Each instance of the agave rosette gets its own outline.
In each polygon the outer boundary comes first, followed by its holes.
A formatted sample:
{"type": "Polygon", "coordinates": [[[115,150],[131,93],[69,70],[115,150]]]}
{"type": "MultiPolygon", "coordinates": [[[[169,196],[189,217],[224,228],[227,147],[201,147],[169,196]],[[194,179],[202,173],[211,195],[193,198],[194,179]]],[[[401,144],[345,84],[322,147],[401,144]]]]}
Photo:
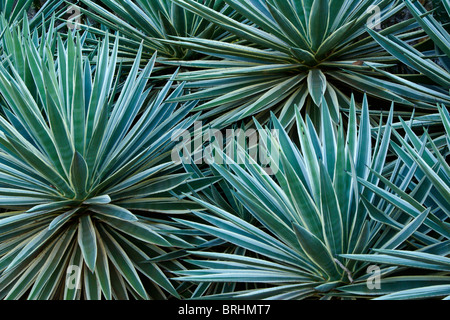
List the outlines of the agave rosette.
{"type": "MultiPolygon", "coordinates": [[[[422,1],[400,0],[121,0],[68,2],[63,6],[60,0],[45,1],[34,17],[30,17],[31,0],[0,1],[0,256],[0,299],[9,299],[239,299],[417,299],[450,297],[450,168],[448,162],[450,146],[449,83],[449,34],[434,10],[427,11],[422,1]],[[207,128],[240,130],[250,140],[240,147],[233,138],[207,140],[203,132],[201,145],[193,141],[195,152],[190,162],[173,162],[174,151],[180,151],[178,139],[197,136],[195,120],[208,121],[207,128]],[[224,162],[198,163],[195,156],[212,152],[224,162]],[[77,31],[70,30],[75,8],[90,19],[79,19],[77,31]],[[254,159],[256,147],[247,148],[254,137],[247,129],[256,129],[260,162],[254,159]],[[394,23],[402,12],[409,10],[413,18],[394,23]],[[377,274],[380,286],[367,285],[377,274]],[[363,97],[362,104],[356,104],[353,94],[363,97]],[[230,154],[218,148],[224,142],[230,154]]],[[[443,15],[450,13],[450,0],[440,2],[443,15]]]]}
{"type": "MultiPolygon", "coordinates": [[[[213,126],[221,127],[253,115],[260,121],[267,121],[270,110],[278,115],[281,123],[285,126],[292,124],[295,118],[295,106],[306,109],[314,123],[320,121],[320,108],[324,96],[333,121],[338,122],[340,106],[347,110],[350,102],[349,93],[354,90],[385,100],[410,106],[434,109],[436,98],[423,88],[419,94],[414,83],[406,80],[399,82],[396,75],[389,76],[386,70],[395,61],[366,31],[374,21],[381,24],[402,9],[403,5],[397,1],[367,1],[359,0],[337,1],[311,0],[299,2],[295,1],[260,0],[256,1],[226,0],[227,4],[247,19],[240,22],[193,0],[173,0],[179,5],[215,23],[239,38],[233,43],[188,37],[178,37],[172,42],[183,47],[209,54],[212,58],[195,61],[169,61],[165,63],[189,67],[196,67],[200,70],[179,73],[177,79],[187,81],[191,91],[183,99],[200,99],[205,102],[195,108],[204,112],[203,117],[210,119],[213,126]]],[[[405,33],[402,37],[413,37],[423,31],[414,31],[413,19],[382,29],[381,34],[405,33]]],[[[448,103],[448,97],[440,97],[441,103],[448,103]]]]}
{"type": "Polygon", "coordinates": [[[136,62],[122,84],[117,62],[118,40],[110,54],[108,37],[103,41],[95,64],[82,54],[81,35],[74,39],[70,33],[65,44],[60,37],[40,38],[37,44],[26,34],[12,33],[9,39],[17,51],[11,51],[0,68],[0,92],[4,100],[0,122],[0,207],[4,209],[0,219],[0,295],[8,300],[24,296],[29,299],[74,299],[83,296],[87,299],[127,299],[130,295],[140,299],[165,298],[167,293],[178,296],[172,282],[167,279],[165,272],[183,267],[178,263],[171,261],[151,263],[145,261],[171,251],[173,247],[189,248],[203,242],[203,238],[181,234],[178,226],[155,214],[179,214],[200,206],[175,196],[179,187],[182,193],[198,189],[210,183],[208,179],[198,180],[190,179],[190,175],[179,171],[170,158],[173,131],[187,129],[196,118],[187,116],[196,103],[181,104],[165,103],[167,97],[176,97],[183,89],[181,85],[171,92],[172,80],[156,94],[151,95],[147,83],[156,59],[156,54],[142,70],[136,62]],[[78,267],[82,290],[66,285],[66,276],[72,266],[78,267]],[[54,59],[51,43],[57,48],[54,59]]]}
{"type": "MultiPolygon", "coordinates": [[[[367,264],[360,263],[341,257],[343,253],[361,254],[370,252],[371,248],[386,249],[406,248],[411,241],[421,245],[435,245],[440,241],[428,234],[432,231],[448,237],[449,231],[444,222],[422,205],[426,197],[414,201],[404,195],[410,188],[413,174],[403,177],[406,165],[393,167],[385,163],[389,147],[393,110],[385,128],[380,127],[373,146],[372,129],[369,121],[367,100],[364,100],[359,130],[356,121],[355,105],[352,101],[348,130],[345,139],[342,124],[336,129],[326,108],[322,109],[322,128],[317,132],[308,116],[305,123],[297,111],[296,118],[300,148],[291,141],[278,120],[272,117],[273,127],[278,133],[278,139],[268,130],[260,131],[276,149],[270,150],[271,163],[277,164],[276,157],[280,159],[277,169],[272,177],[245,152],[240,153],[245,160],[238,164],[229,159],[227,166],[216,164],[211,165],[232,187],[232,193],[254,218],[254,222],[249,222],[213,203],[198,199],[199,203],[210,210],[211,214],[195,212],[204,221],[177,220],[194,229],[209,233],[243,249],[239,254],[224,253],[216,250],[200,251],[190,251],[194,255],[205,259],[188,260],[199,269],[179,270],[177,280],[211,283],[225,282],[238,283],[237,289],[231,292],[218,292],[211,288],[204,288],[202,298],[297,299],[312,297],[329,298],[342,295],[337,289],[341,286],[367,278],[367,264]],[[387,174],[392,175],[389,180],[382,176],[387,174]],[[396,193],[390,191],[394,186],[396,193]],[[429,228],[420,229],[424,225],[429,228]]],[[[426,184],[417,184],[412,192],[422,193],[430,186],[426,184]]],[[[383,268],[382,273],[391,273],[391,268],[383,268]]]]}
{"type": "MultiPolygon", "coordinates": [[[[450,252],[450,234],[443,232],[439,232],[433,235],[440,241],[423,247],[415,243],[416,250],[401,250],[383,249],[375,250],[369,254],[348,254],[343,257],[380,266],[394,266],[397,271],[380,279],[382,285],[377,289],[369,290],[365,283],[356,283],[340,289],[345,292],[356,296],[375,297],[375,299],[392,300],[442,298],[448,299],[450,295],[450,260],[448,256],[450,252]],[[404,268],[410,269],[409,275],[402,275],[404,268]],[[421,270],[415,275],[411,270],[421,270]]],[[[450,115],[444,107],[439,107],[439,115],[444,128],[445,135],[432,138],[426,131],[423,136],[419,137],[403,122],[403,127],[406,133],[404,139],[397,133],[398,143],[391,142],[400,162],[406,164],[405,176],[415,175],[415,179],[420,182],[407,194],[399,191],[390,185],[403,199],[407,199],[411,206],[421,210],[427,207],[434,214],[436,221],[442,221],[442,231],[450,230],[448,222],[450,217],[450,167],[445,158],[450,146],[450,115]]],[[[366,182],[360,181],[380,195],[386,197],[380,189],[366,182]]],[[[386,221],[390,221],[391,216],[381,212],[379,219],[386,221]]],[[[432,225],[424,226],[422,230],[437,230],[432,225]]],[[[409,210],[407,206],[401,210],[409,210]]]]}
{"type": "MultiPolygon", "coordinates": [[[[221,41],[230,41],[230,34],[205,19],[186,10],[170,0],[159,0],[155,1],[141,0],[136,1],[124,0],[114,0],[102,1],[101,5],[89,0],[83,0],[82,2],[89,10],[80,7],[80,11],[111,30],[120,32],[121,43],[127,44],[121,47],[120,55],[134,58],[142,42],[144,49],[144,57],[158,50],[159,59],[192,59],[201,56],[197,53],[165,41],[174,37],[194,37],[210,39],[221,41]]],[[[236,16],[235,12],[221,1],[209,0],[203,1],[204,5],[229,15],[236,16]]],[[[86,26],[91,33],[104,34],[104,31],[92,26],[86,26]]]]}

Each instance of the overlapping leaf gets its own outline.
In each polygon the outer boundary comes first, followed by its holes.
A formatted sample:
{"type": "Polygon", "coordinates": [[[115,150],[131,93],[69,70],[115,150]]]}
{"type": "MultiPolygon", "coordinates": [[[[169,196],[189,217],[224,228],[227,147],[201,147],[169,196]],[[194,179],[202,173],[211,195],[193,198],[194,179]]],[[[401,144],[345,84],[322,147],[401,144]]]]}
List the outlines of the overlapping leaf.
{"type": "MultiPolygon", "coordinates": [[[[257,125],[261,140],[257,146],[271,146],[267,151],[269,155],[272,175],[245,151],[245,146],[236,146],[239,153],[236,161],[224,155],[226,164],[212,164],[213,168],[231,185],[234,196],[254,218],[251,223],[213,203],[198,199],[198,203],[210,210],[214,215],[195,212],[203,221],[178,220],[192,228],[208,233],[235,245],[253,254],[205,253],[192,251],[192,254],[215,259],[189,261],[202,269],[179,271],[177,280],[200,282],[227,282],[257,284],[256,288],[227,293],[226,297],[232,298],[265,296],[273,298],[302,297],[311,296],[330,297],[337,294],[336,288],[365,276],[365,265],[339,256],[343,254],[369,253],[370,248],[403,248],[406,241],[412,239],[422,244],[434,244],[438,241],[419,229],[424,224],[434,223],[428,209],[412,217],[403,215],[401,209],[393,206],[367,186],[358,184],[358,179],[363,179],[389,193],[391,198],[402,203],[400,196],[386,190],[379,177],[385,171],[385,159],[388,154],[393,110],[390,115],[383,136],[380,130],[375,148],[371,146],[372,138],[367,99],[365,99],[358,129],[356,111],[353,103],[350,113],[351,117],[347,132],[347,142],[344,138],[342,124],[338,129],[333,123],[326,107],[322,109],[322,129],[318,133],[308,117],[305,122],[297,112],[297,126],[300,144],[299,148],[292,142],[276,117],[272,116],[273,130],[257,125]],[[371,217],[371,210],[381,211],[393,220],[393,227],[371,217]]],[[[224,297],[210,289],[208,298],[224,297]]],[[[399,177],[394,173],[393,179],[399,177]]]]}
{"type": "MultiPolygon", "coordinates": [[[[243,0],[225,0],[227,4],[250,22],[240,21],[224,13],[194,0],[173,0],[176,4],[236,35],[240,41],[231,43],[217,40],[194,37],[175,37],[171,43],[200,52],[209,54],[210,58],[196,61],[166,61],[171,65],[194,67],[199,69],[180,73],[176,79],[188,82],[187,88],[192,88],[192,92],[181,99],[199,99],[205,101],[196,108],[204,112],[203,117],[210,120],[213,126],[222,127],[252,115],[256,116],[258,121],[265,122],[269,117],[269,110],[280,116],[280,121],[286,128],[294,122],[296,110],[305,109],[315,124],[320,123],[317,108],[322,106],[323,94],[334,122],[339,122],[339,108],[348,108],[350,100],[346,86],[350,86],[350,90],[363,92],[376,97],[412,107],[417,106],[427,109],[435,109],[435,102],[449,103],[449,96],[440,94],[440,89],[425,87],[387,72],[386,68],[394,61],[367,32],[368,23],[373,19],[380,18],[380,23],[394,15],[404,6],[398,1],[306,1],[307,5],[294,1],[259,0],[250,2],[243,0]],[[431,99],[423,99],[416,94],[417,89],[425,93],[431,99]]],[[[411,19],[382,30],[381,34],[397,34],[402,31],[403,37],[416,37],[421,31],[411,31],[414,26],[411,19]]]]}
{"type": "Polygon", "coordinates": [[[7,209],[0,217],[0,295],[8,300],[23,297],[30,299],[123,298],[130,294],[141,299],[165,298],[167,293],[178,296],[173,283],[166,276],[163,270],[181,269],[181,265],[175,262],[145,263],[148,259],[171,252],[173,247],[189,248],[205,241],[196,235],[184,234],[178,225],[165,225],[163,220],[144,213],[184,213],[201,207],[188,200],[180,201],[169,193],[186,183],[195,185],[198,190],[214,181],[191,179],[191,174],[177,173],[175,165],[170,158],[172,132],[189,128],[195,118],[186,116],[196,103],[187,103],[179,106],[165,103],[166,97],[175,97],[180,94],[180,88],[170,92],[172,81],[156,94],[150,95],[147,83],[155,62],[156,54],[141,70],[138,59],[119,88],[118,81],[121,77],[117,61],[118,39],[110,53],[108,35],[98,50],[98,62],[94,65],[83,53],[82,36],[69,33],[67,41],[44,32],[36,44],[29,36],[30,32],[24,23],[25,32],[14,31],[5,33],[7,55],[0,67],[0,93],[3,98],[3,112],[0,116],[0,207],[7,209]],[[142,282],[145,277],[151,284],[145,288],[142,282]],[[81,279],[78,286],[75,279],[81,279]]]}

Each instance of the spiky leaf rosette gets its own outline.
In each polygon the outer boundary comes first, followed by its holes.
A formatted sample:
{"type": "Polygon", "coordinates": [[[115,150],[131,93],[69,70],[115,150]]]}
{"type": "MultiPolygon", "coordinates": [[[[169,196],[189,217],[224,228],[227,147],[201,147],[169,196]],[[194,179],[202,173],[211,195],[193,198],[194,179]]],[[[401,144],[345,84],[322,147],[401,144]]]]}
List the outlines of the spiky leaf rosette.
{"type": "Polygon", "coordinates": [[[95,65],[82,55],[81,36],[74,39],[70,33],[66,43],[59,37],[55,38],[57,49],[55,58],[48,42],[42,40],[39,47],[30,37],[12,37],[25,51],[27,59],[6,55],[0,70],[0,93],[4,102],[0,122],[0,208],[6,209],[0,217],[0,297],[8,299],[24,298],[33,299],[101,299],[125,299],[133,296],[140,299],[164,298],[166,293],[178,296],[171,281],[167,279],[165,272],[183,267],[177,262],[149,263],[145,261],[168,252],[174,247],[191,248],[191,243],[202,242],[196,236],[177,235],[177,224],[165,224],[163,219],[153,219],[151,213],[183,213],[200,206],[173,196],[179,186],[190,181],[190,174],[179,173],[170,158],[172,132],[187,129],[196,118],[186,116],[195,104],[189,103],[181,105],[165,103],[165,98],[179,96],[183,85],[170,92],[172,81],[151,97],[147,83],[155,61],[155,55],[143,69],[139,68],[139,53],[136,61],[122,84],[117,60],[118,40],[110,54],[108,37],[102,42],[95,65]],[[79,275],[81,291],[76,284],[70,285],[79,275]],[[21,77],[25,74],[35,81],[26,81],[21,77]]]}
{"type": "MultiPolygon", "coordinates": [[[[199,68],[199,70],[180,73],[177,79],[188,81],[192,92],[185,98],[205,100],[195,109],[204,111],[203,117],[211,119],[213,125],[221,127],[254,114],[261,123],[269,118],[269,111],[276,113],[284,127],[295,121],[295,106],[306,109],[314,123],[320,122],[320,107],[324,95],[333,121],[338,122],[340,107],[347,109],[350,101],[349,94],[352,90],[363,92],[386,101],[391,101],[411,107],[416,106],[435,110],[435,98],[429,88],[418,88],[416,84],[404,79],[399,82],[396,76],[386,73],[386,68],[396,63],[367,32],[375,22],[380,24],[404,7],[397,1],[363,1],[359,0],[333,1],[318,0],[298,1],[259,0],[250,2],[245,0],[225,0],[225,2],[248,20],[238,21],[206,6],[195,0],[173,0],[179,5],[217,24],[238,37],[239,41],[231,43],[188,37],[178,37],[172,42],[191,49],[210,54],[211,59],[196,61],[181,61],[167,62],[172,64],[199,68]]],[[[382,30],[381,34],[395,34],[401,31],[410,38],[417,37],[422,31],[411,31],[413,21],[408,20],[382,30]]],[[[440,98],[441,103],[449,103],[448,97],[440,98]]]]}
{"type": "MultiPolygon", "coordinates": [[[[300,143],[299,147],[290,139],[278,119],[272,116],[273,130],[260,128],[259,135],[263,137],[259,145],[266,144],[270,158],[264,163],[270,163],[274,174],[270,175],[243,149],[240,154],[241,162],[235,162],[230,158],[225,158],[227,166],[213,163],[214,168],[232,186],[230,191],[256,220],[249,222],[213,203],[198,199],[199,203],[208,208],[213,215],[199,212],[195,214],[204,221],[178,220],[193,228],[206,232],[244,249],[247,254],[235,254],[223,253],[217,250],[191,251],[195,255],[204,259],[188,260],[199,269],[180,270],[178,280],[208,283],[229,282],[238,284],[236,291],[225,293],[217,292],[212,288],[204,288],[203,298],[286,299],[300,299],[312,297],[330,298],[341,295],[336,289],[343,285],[366,279],[366,265],[341,257],[343,253],[368,253],[372,248],[385,249],[406,248],[411,242],[418,246],[437,244],[439,240],[429,235],[436,233],[448,237],[450,233],[446,226],[429,208],[423,207],[423,198],[413,200],[405,195],[405,190],[410,187],[413,174],[404,164],[394,167],[386,163],[391,133],[392,109],[385,127],[380,126],[377,135],[369,122],[368,105],[365,99],[358,129],[354,101],[351,107],[347,133],[345,138],[342,124],[336,129],[326,108],[322,108],[322,126],[320,130],[316,130],[308,117],[304,120],[296,113],[297,126],[300,143]],[[388,180],[382,176],[387,174],[392,177],[388,180]]],[[[414,185],[413,192],[422,194],[428,190],[426,185],[414,185]]],[[[384,268],[381,273],[388,273],[392,269],[384,268]]]]}
{"type": "MultiPolygon", "coordinates": [[[[159,58],[178,59],[185,59],[200,58],[202,55],[189,49],[184,48],[165,41],[177,37],[192,37],[217,40],[218,41],[229,41],[230,34],[204,18],[187,10],[170,0],[160,0],[156,1],[142,0],[133,1],[125,0],[114,0],[102,1],[101,5],[89,0],[82,0],[83,4],[87,6],[89,11],[80,7],[80,11],[111,30],[120,32],[121,40],[126,46],[121,47],[120,56],[134,56],[142,41],[146,52],[158,51],[159,58]]],[[[220,0],[208,0],[201,2],[206,6],[230,16],[237,16],[236,12],[220,0]]],[[[90,32],[103,35],[103,31],[92,26],[86,26],[90,32]]]]}
{"type": "MultiPolygon", "coordinates": [[[[424,247],[419,246],[416,250],[397,250],[388,249],[376,250],[370,254],[349,254],[344,257],[374,265],[383,266],[395,266],[395,272],[380,279],[381,287],[369,290],[364,282],[358,282],[340,289],[348,294],[391,300],[405,299],[450,298],[450,260],[448,256],[450,252],[450,242],[448,234],[436,233],[438,242],[424,247]],[[410,269],[407,275],[403,275],[401,270],[406,267],[410,269]]],[[[396,132],[398,143],[392,141],[391,143],[400,162],[407,164],[408,169],[405,173],[407,177],[415,174],[415,179],[421,187],[416,187],[411,190],[411,194],[401,194],[402,198],[407,199],[410,205],[422,211],[426,205],[436,217],[445,222],[444,227],[450,230],[449,222],[450,218],[450,166],[445,159],[450,149],[450,115],[444,107],[439,107],[439,113],[445,134],[432,139],[426,130],[422,137],[417,136],[406,123],[402,122],[403,128],[406,133],[404,138],[396,132]],[[423,204],[419,203],[419,199],[423,204]]],[[[381,196],[386,197],[381,190],[371,184],[363,182],[381,196]]],[[[381,218],[387,221],[388,216],[382,214],[381,218]]],[[[408,210],[405,206],[402,210],[408,210]]]]}

